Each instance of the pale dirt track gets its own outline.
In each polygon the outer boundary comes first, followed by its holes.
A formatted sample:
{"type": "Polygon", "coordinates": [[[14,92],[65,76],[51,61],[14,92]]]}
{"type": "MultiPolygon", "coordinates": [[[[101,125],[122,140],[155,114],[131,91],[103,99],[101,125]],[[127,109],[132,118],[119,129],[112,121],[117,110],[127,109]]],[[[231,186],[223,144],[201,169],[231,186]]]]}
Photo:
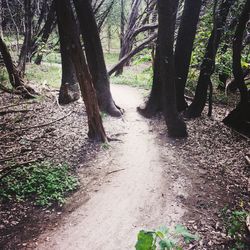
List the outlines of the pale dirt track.
{"type": "MultiPolygon", "coordinates": [[[[191,189],[190,181],[181,172],[181,168],[185,165],[181,159],[176,159],[173,150],[162,143],[160,138],[156,135],[150,126],[149,121],[140,116],[136,111],[136,107],[143,103],[142,96],[138,90],[125,86],[112,86],[113,95],[118,104],[126,110],[123,120],[117,121],[108,117],[106,124],[107,128],[110,122],[121,124],[121,130],[124,134],[121,139],[122,141],[113,145],[111,149],[112,168],[119,171],[109,175],[100,188],[98,192],[92,194],[90,199],[75,210],[56,229],[43,233],[37,241],[37,249],[48,249],[69,250],[73,249],[92,250],[129,250],[133,249],[136,242],[137,233],[142,229],[152,229],[157,228],[163,225],[172,226],[182,222],[182,217],[185,212],[185,208],[177,197],[187,197],[191,189]]],[[[96,167],[104,165],[101,157],[97,160],[96,167]]],[[[161,136],[165,138],[165,133],[161,136]]]]}

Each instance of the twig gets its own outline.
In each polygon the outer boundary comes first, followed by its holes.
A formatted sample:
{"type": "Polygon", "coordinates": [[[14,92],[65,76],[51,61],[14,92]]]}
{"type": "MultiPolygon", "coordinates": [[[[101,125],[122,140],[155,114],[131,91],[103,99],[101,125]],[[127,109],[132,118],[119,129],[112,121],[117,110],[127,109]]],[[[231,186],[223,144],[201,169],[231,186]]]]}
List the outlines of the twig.
{"type": "Polygon", "coordinates": [[[43,127],[48,126],[52,124],[62,120],[69,116],[74,112],[72,111],[70,112],[64,116],[61,117],[53,121],[46,123],[38,125],[27,127],[21,128],[17,128],[23,131],[31,129],[43,127]]]}
{"type": "Polygon", "coordinates": [[[120,169],[112,171],[106,173],[106,175],[108,175],[122,171],[126,170],[124,169],[120,169]]]}
{"type": "Polygon", "coordinates": [[[12,110],[0,111],[0,115],[5,115],[11,113],[25,113],[33,111],[34,111],[36,110],[28,109],[23,109],[21,110],[12,110]]]}
{"type": "Polygon", "coordinates": [[[22,102],[15,104],[5,106],[1,107],[0,108],[1,109],[6,109],[18,106],[23,105],[27,105],[37,103],[37,101],[33,101],[31,102],[22,102]]]}
{"type": "Polygon", "coordinates": [[[64,116],[57,119],[53,121],[46,123],[33,126],[20,128],[17,128],[16,131],[6,134],[1,137],[0,138],[1,139],[2,139],[10,135],[14,134],[18,132],[25,131],[32,129],[39,128],[51,125],[52,124],[62,120],[69,116],[74,112],[72,111],[70,112],[64,116]]]}

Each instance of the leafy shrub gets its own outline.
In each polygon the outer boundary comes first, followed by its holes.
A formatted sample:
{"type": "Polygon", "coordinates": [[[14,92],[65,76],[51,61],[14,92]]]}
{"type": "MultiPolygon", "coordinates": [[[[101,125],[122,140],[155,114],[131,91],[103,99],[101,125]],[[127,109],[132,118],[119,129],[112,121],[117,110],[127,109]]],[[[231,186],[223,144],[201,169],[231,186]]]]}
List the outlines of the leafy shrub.
{"type": "Polygon", "coordinates": [[[183,249],[181,243],[182,239],[183,239],[185,243],[189,243],[192,241],[197,240],[200,238],[196,235],[194,235],[189,232],[185,227],[181,225],[177,225],[172,233],[169,228],[161,228],[160,230],[154,231],[143,231],[145,230],[140,231],[138,235],[138,239],[136,245],[136,250],[154,250],[158,249],[165,250],[181,250],[183,249]]]}
{"type": "Polygon", "coordinates": [[[26,200],[34,200],[35,205],[49,206],[55,203],[63,204],[64,200],[65,194],[76,189],[78,185],[77,179],[69,173],[69,167],[65,164],[54,165],[48,162],[42,162],[44,163],[39,163],[25,167],[20,167],[13,170],[11,174],[3,178],[0,184],[0,201],[15,200],[19,201],[26,200]]]}
{"type": "Polygon", "coordinates": [[[232,250],[241,249],[246,249],[247,245],[245,244],[244,239],[247,233],[246,223],[246,219],[248,215],[248,213],[244,210],[239,210],[241,211],[236,210],[234,211],[233,211],[224,218],[227,218],[226,221],[227,234],[233,239],[235,243],[234,245],[235,245],[232,249],[232,250]]]}

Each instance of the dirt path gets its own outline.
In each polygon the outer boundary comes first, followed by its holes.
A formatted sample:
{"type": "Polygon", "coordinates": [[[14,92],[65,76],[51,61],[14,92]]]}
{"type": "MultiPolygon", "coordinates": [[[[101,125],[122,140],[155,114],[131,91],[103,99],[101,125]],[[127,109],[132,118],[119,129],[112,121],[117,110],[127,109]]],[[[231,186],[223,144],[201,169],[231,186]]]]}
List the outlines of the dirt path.
{"type": "MultiPolygon", "coordinates": [[[[121,126],[119,130],[125,134],[120,137],[121,142],[116,142],[112,145],[111,154],[112,169],[117,172],[109,173],[106,177],[103,184],[98,192],[92,194],[89,201],[79,207],[66,218],[60,226],[51,232],[45,232],[37,241],[37,249],[70,249],[127,250],[133,249],[136,241],[137,233],[142,229],[148,229],[157,228],[163,225],[172,226],[177,223],[181,223],[181,219],[184,214],[185,209],[178,197],[184,197],[188,195],[188,191],[191,187],[189,182],[178,170],[182,164],[180,159],[175,159],[171,148],[162,147],[150,126],[149,121],[140,116],[136,111],[136,107],[142,103],[142,95],[136,89],[125,86],[113,86],[113,94],[119,105],[125,108],[126,113],[122,121],[118,121],[108,118],[106,126],[111,133],[113,128],[109,126],[111,120],[121,126]]],[[[98,159],[95,167],[102,166],[102,159],[98,159]]]]}

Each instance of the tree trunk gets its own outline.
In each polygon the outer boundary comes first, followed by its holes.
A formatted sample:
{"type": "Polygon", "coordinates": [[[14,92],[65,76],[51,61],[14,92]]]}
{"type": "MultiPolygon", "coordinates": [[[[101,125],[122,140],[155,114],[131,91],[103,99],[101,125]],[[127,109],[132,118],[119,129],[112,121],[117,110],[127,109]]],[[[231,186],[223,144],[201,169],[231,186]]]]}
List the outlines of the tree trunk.
{"type": "MultiPolygon", "coordinates": [[[[74,65],[72,61],[69,49],[68,49],[71,45],[70,43],[69,45],[68,33],[62,28],[59,29],[60,35],[60,47],[62,66],[62,74],[61,85],[59,95],[59,103],[62,104],[68,104],[73,102],[79,99],[80,97],[80,92],[75,70],[74,65]]],[[[79,38],[79,33],[78,36],[79,38]]]]}
{"type": "Polygon", "coordinates": [[[205,106],[207,98],[208,86],[212,86],[211,77],[214,72],[216,55],[221,39],[223,33],[223,29],[225,25],[230,8],[235,0],[226,0],[221,2],[218,13],[217,17],[215,17],[215,24],[208,42],[206,49],[205,56],[201,65],[201,69],[197,85],[194,99],[192,103],[189,107],[186,113],[186,117],[192,118],[199,117],[201,114],[205,106]]]}
{"type": "MultiPolygon", "coordinates": [[[[53,0],[45,23],[40,33],[37,35],[39,36],[41,35],[41,39],[38,43],[37,41],[33,44],[32,49],[32,57],[36,54],[39,47],[39,45],[40,45],[44,46],[47,42],[49,37],[53,30],[55,25],[55,4],[53,0]],[[41,33],[42,31],[42,34],[40,34],[41,33]]],[[[35,60],[35,64],[40,65],[43,57],[43,53],[39,51],[37,56],[35,60]]]]}
{"type": "Polygon", "coordinates": [[[246,25],[249,19],[250,11],[250,1],[247,0],[239,20],[236,30],[233,42],[233,71],[235,82],[240,92],[240,102],[236,108],[222,121],[227,125],[232,127],[250,136],[250,124],[249,126],[250,118],[250,98],[248,93],[248,89],[245,83],[244,78],[244,73],[241,64],[241,54],[243,46],[242,47],[244,32],[246,28],[246,25]]]}
{"type": "Polygon", "coordinates": [[[0,35],[0,52],[3,58],[4,63],[6,67],[11,85],[12,85],[13,89],[17,90],[17,93],[21,94],[24,98],[34,98],[34,95],[38,94],[30,87],[24,85],[24,79],[20,75],[13,62],[10,54],[6,45],[0,35]]]}
{"type": "Polygon", "coordinates": [[[187,104],[184,96],[186,83],[188,75],[193,46],[197,28],[197,25],[201,8],[202,0],[186,0],[185,3],[177,38],[175,50],[175,57],[176,79],[176,87],[177,103],[177,107],[178,111],[182,111],[186,109],[188,105],[187,104]]]}
{"type": "Polygon", "coordinates": [[[153,79],[152,88],[148,99],[146,103],[144,108],[140,108],[140,107],[137,108],[138,112],[144,116],[144,117],[149,118],[153,117],[157,113],[162,110],[163,105],[162,102],[162,94],[161,96],[162,90],[162,84],[160,78],[160,60],[159,43],[157,42],[156,52],[154,60],[153,69],[153,79]]]}
{"type": "Polygon", "coordinates": [[[56,9],[60,39],[64,36],[63,39],[67,39],[66,44],[70,45],[67,49],[76,70],[77,79],[78,79],[81,91],[86,108],[88,119],[88,123],[89,129],[88,136],[92,139],[98,140],[103,142],[107,141],[106,135],[103,126],[102,121],[99,110],[98,103],[91,75],[87,66],[84,54],[82,50],[80,40],[78,35],[76,23],[74,17],[72,8],[69,0],[55,0],[56,4],[56,9]]]}
{"type": "MultiPolygon", "coordinates": [[[[134,0],[132,5],[131,8],[131,12],[128,21],[126,32],[125,33],[123,29],[123,35],[122,33],[120,34],[124,36],[121,37],[121,48],[119,56],[119,61],[125,56],[130,53],[133,47],[133,45],[135,37],[132,36],[132,35],[136,28],[136,23],[139,13],[139,7],[141,3],[141,0],[134,0]]],[[[123,67],[124,65],[122,65],[116,72],[116,74],[117,76],[122,74],[123,72],[123,67]]],[[[130,65],[129,64],[129,60],[128,60],[125,65],[130,65]]]]}
{"type": "Polygon", "coordinates": [[[91,5],[89,0],[73,0],[75,5],[78,18],[80,25],[84,43],[87,60],[89,66],[90,72],[92,76],[95,89],[96,89],[99,106],[102,111],[106,112],[112,116],[119,117],[122,115],[121,111],[115,104],[112,97],[110,90],[110,85],[109,78],[106,67],[100,38],[97,25],[95,19],[91,5]]]}
{"type": "Polygon", "coordinates": [[[30,60],[30,54],[31,44],[32,26],[32,21],[31,4],[31,0],[24,0],[25,18],[25,35],[23,44],[19,58],[18,69],[18,70],[22,76],[24,75],[26,66],[26,62],[30,60]]]}
{"type": "Polygon", "coordinates": [[[178,8],[178,0],[158,0],[159,20],[158,43],[159,41],[160,67],[160,81],[162,85],[162,96],[164,114],[166,122],[168,129],[169,136],[176,137],[186,137],[187,135],[186,126],[183,120],[179,117],[176,105],[175,77],[175,67],[173,50],[174,42],[175,24],[177,8],[178,8]]]}
{"type": "Polygon", "coordinates": [[[2,26],[3,20],[3,11],[2,0],[0,0],[0,36],[3,37],[3,24],[2,26]]]}

